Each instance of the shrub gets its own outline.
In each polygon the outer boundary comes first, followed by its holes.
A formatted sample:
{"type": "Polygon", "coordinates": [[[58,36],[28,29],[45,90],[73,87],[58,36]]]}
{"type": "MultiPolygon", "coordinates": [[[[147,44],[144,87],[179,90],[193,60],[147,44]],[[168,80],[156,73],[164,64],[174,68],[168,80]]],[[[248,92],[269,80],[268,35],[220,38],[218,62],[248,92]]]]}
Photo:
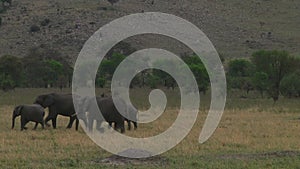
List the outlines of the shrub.
{"type": "Polygon", "coordinates": [[[283,96],[292,97],[300,97],[300,72],[295,72],[297,73],[292,73],[288,75],[283,78],[280,84],[280,91],[283,96]]]}
{"type": "Polygon", "coordinates": [[[150,74],[149,76],[148,74],[147,81],[148,86],[150,86],[150,88],[155,89],[153,88],[157,88],[157,86],[158,86],[160,82],[160,78],[157,76],[150,74]]]}
{"type": "Polygon", "coordinates": [[[252,81],[255,89],[259,91],[262,97],[263,97],[263,92],[267,90],[268,84],[268,75],[266,73],[262,72],[255,72],[252,78],[252,81]]]}
{"type": "Polygon", "coordinates": [[[96,86],[103,88],[104,88],[106,81],[107,80],[103,77],[98,77],[96,80],[96,86]]]}
{"type": "Polygon", "coordinates": [[[47,18],[42,21],[41,22],[41,26],[46,26],[50,23],[50,19],[47,18]]]}
{"type": "Polygon", "coordinates": [[[297,67],[295,63],[297,63],[297,59],[291,56],[290,55],[287,51],[276,51],[278,50],[269,51],[261,50],[261,51],[254,52],[252,56],[252,60],[256,68],[257,73],[258,72],[263,72],[267,74],[268,78],[268,87],[267,92],[273,99],[275,103],[278,100],[280,92],[280,84],[283,78],[290,73],[295,71],[297,67]]]}
{"type": "Polygon", "coordinates": [[[31,33],[32,32],[36,32],[40,31],[40,27],[36,25],[32,25],[30,28],[31,33]]]}
{"type": "Polygon", "coordinates": [[[248,77],[252,75],[254,71],[254,66],[250,61],[243,59],[235,59],[230,61],[228,67],[229,67],[228,74],[229,76],[238,77],[248,77]]]}
{"type": "Polygon", "coordinates": [[[7,91],[11,90],[15,88],[15,83],[11,77],[12,76],[7,75],[9,76],[5,76],[3,73],[1,76],[0,74],[0,86],[2,90],[6,92],[7,91]]]}
{"type": "Polygon", "coordinates": [[[14,56],[6,55],[1,57],[0,58],[0,86],[2,90],[6,91],[12,89],[18,85],[20,85],[22,71],[21,66],[22,68],[22,64],[19,58],[18,58],[14,56]]]}

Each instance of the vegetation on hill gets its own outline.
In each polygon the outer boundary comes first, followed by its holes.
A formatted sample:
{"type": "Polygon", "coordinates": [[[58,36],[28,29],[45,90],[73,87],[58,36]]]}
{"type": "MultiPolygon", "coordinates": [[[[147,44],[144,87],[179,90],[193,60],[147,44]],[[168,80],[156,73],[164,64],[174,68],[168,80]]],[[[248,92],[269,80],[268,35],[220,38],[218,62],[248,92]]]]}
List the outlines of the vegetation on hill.
{"type": "MultiPolygon", "coordinates": [[[[227,74],[228,86],[229,88],[245,90],[248,94],[252,90],[258,90],[263,98],[264,92],[276,102],[281,94],[288,97],[300,97],[299,82],[299,76],[300,58],[292,57],[287,51],[268,51],[262,50],[253,53],[251,60],[241,59],[234,59],[229,61],[225,67],[228,67],[227,74]]],[[[58,52],[46,50],[42,51],[33,50],[27,57],[21,58],[6,55],[0,58],[0,87],[5,91],[19,87],[57,87],[61,88],[70,86],[71,82],[73,69],[63,57],[62,58],[58,52]]],[[[174,89],[177,85],[175,80],[167,73],[161,70],[155,69],[149,69],[138,73],[131,83],[131,87],[143,87],[147,86],[151,88],[156,88],[160,86],[174,89]]],[[[94,82],[96,86],[102,88],[108,85],[112,79],[114,72],[118,66],[127,56],[120,53],[112,53],[109,57],[104,59],[100,64],[96,78],[94,82]]],[[[193,73],[198,84],[199,91],[205,93],[209,88],[209,77],[205,67],[197,55],[188,56],[182,57],[183,61],[187,64],[193,73]]],[[[157,64],[166,64],[164,60],[160,60],[157,64]]]]}

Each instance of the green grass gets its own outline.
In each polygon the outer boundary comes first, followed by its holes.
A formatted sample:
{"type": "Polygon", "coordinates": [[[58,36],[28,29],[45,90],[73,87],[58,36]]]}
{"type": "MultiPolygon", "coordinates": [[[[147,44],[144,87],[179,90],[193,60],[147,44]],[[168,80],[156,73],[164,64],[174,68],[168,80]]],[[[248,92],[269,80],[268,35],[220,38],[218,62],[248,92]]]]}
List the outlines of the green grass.
{"type": "MultiPolygon", "coordinates": [[[[120,165],[113,166],[107,164],[99,163],[103,158],[111,156],[111,154],[102,149],[90,140],[83,130],[75,131],[74,127],[70,130],[66,129],[68,118],[60,116],[58,120],[57,129],[47,128],[43,131],[39,126],[37,131],[32,131],[33,124],[28,124],[29,130],[22,132],[19,131],[20,125],[19,119],[16,119],[16,125],[14,130],[10,130],[11,124],[11,116],[14,106],[18,104],[32,103],[35,97],[41,93],[56,92],[60,91],[57,89],[17,89],[8,93],[0,92],[0,168],[120,168],[207,168],[218,169],[247,168],[251,169],[272,168],[299,168],[300,164],[300,120],[299,99],[292,99],[280,98],[279,102],[274,105],[271,99],[265,98],[263,99],[259,98],[255,99],[256,93],[250,93],[247,98],[241,99],[240,96],[245,94],[238,91],[231,91],[228,96],[227,106],[219,126],[211,138],[203,144],[198,143],[199,134],[207,114],[207,108],[209,104],[209,94],[203,96],[199,116],[190,134],[179,144],[171,150],[161,155],[161,158],[166,159],[166,163],[159,163],[151,164],[147,163],[120,165]],[[279,152],[279,155],[273,152],[279,152]]],[[[168,100],[170,102],[167,111],[157,120],[148,124],[140,124],[138,130],[134,131],[126,131],[126,135],[135,137],[150,136],[160,133],[168,128],[172,123],[176,117],[178,108],[176,105],[178,101],[175,96],[178,96],[177,90],[174,91],[166,90],[167,96],[170,96],[168,100]]],[[[150,89],[135,89],[131,91],[131,97],[134,103],[141,108],[146,109],[148,105],[147,101],[150,89]]],[[[108,90],[97,89],[97,94],[108,90]]],[[[63,89],[63,92],[70,92],[70,89],[63,89]]]]}

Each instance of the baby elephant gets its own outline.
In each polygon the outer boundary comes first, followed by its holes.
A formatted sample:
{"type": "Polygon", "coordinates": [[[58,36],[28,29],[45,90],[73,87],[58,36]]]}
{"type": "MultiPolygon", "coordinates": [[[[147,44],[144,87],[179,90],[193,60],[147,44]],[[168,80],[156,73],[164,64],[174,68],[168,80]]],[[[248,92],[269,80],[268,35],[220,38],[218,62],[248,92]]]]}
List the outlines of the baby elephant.
{"type": "Polygon", "coordinates": [[[34,129],[34,131],[37,127],[38,123],[40,123],[41,124],[43,129],[44,129],[44,114],[45,116],[44,108],[37,104],[33,104],[31,105],[21,105],[14,108],[12,119],[12,129],[14,128],[15,122],[15,118],[19,116],[21,116],[21,131],[25,129],[25,130],[27,129],[25,126],[29,121],[36,122],[34,129]]]}

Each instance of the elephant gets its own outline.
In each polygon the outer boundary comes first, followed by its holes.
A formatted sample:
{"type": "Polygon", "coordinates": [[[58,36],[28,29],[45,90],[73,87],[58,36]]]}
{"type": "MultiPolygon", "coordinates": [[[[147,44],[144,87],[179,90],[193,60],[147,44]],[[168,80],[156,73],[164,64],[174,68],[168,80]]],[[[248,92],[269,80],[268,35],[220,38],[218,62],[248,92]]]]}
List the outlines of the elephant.
{"type": "Polygon", "coordinates": [[[44,109],[43,107],[37,104],[34,104],[30,105],[22,105],[16,106],[13,112],[12,119],[12,129],[14,128],[15,124],[15,118],[19,116],[21,116],[21,131],[25,129],[26,131],[27,127],[24,126],[30,121],[35,122],[34,130],[36,129],[39,123],[41,124],[43,129],[44,129],[44,119],[43,119],[45,114],[44,109]]]}
{"type": "MultiPolygon", "coordinates": [[[[133,123],[134,127],[134,129],[137,129],[137,115],[138,111],[137,109],[133,107],[128,105],[128,104],[123,103],[126,107],[126,111],[127,115],[131,118],[130,119],[126,118],[123,119],[127,122],[128,128],[128,130],[131,130],[131,123],[133,123]],[[134,120],[129,120],[132,119],[134,120]]],[[[104,93],[102,93],[101,96],[101,98],[107,98],[112,96],[108,96],[104,93]]],[[[112,126],[111,122],[109,125],[112,126]]]]}
{"type": "Polygon", "coordinates": [[[95,119],[97,122],[97,129],[99,129],[100,130],[102,122],[105,121],[109,123],[109,126],[112,126],[112,123],[115,123],[114,129],[116,130],[120,129],[121,133],[125,133],[124,122],[124,118],[118,111],[115,106],[111,97],[106,98],[100,97],[96,97],[96,102],[97,100],[98,107],[102,114],[103,118],[102,118],[98,115],[97,114],[97,110],[94,110],[92,106],[91,107],[91,102],[92,98],[87,97],[82,99],[81,103],[82,105],[80,109],[80,114],[87,112],[87,127],[88,131],[92,131],[93,125],[95,119]]]}
{"type": "Polygon", "coordinates": [[[40,104],[41,106],[45,108],[49,107],[49,113],[45,120],[45,124],[49,127],[48,121],[52,120],[52,125],[55,130],[56,126],[56,123],[57,115],[67,116],[71,117],[68,126],[67,124],[67,128],[72,128],[72,126],[75,119],[76,121],[76,130],[78,130],[79,120],[77,117],[74,107],[73,102],[72,94],[63,94],[51,93],[49,94],[41,95],[37,97],[34,103],[36,104],[40,104]]]}

